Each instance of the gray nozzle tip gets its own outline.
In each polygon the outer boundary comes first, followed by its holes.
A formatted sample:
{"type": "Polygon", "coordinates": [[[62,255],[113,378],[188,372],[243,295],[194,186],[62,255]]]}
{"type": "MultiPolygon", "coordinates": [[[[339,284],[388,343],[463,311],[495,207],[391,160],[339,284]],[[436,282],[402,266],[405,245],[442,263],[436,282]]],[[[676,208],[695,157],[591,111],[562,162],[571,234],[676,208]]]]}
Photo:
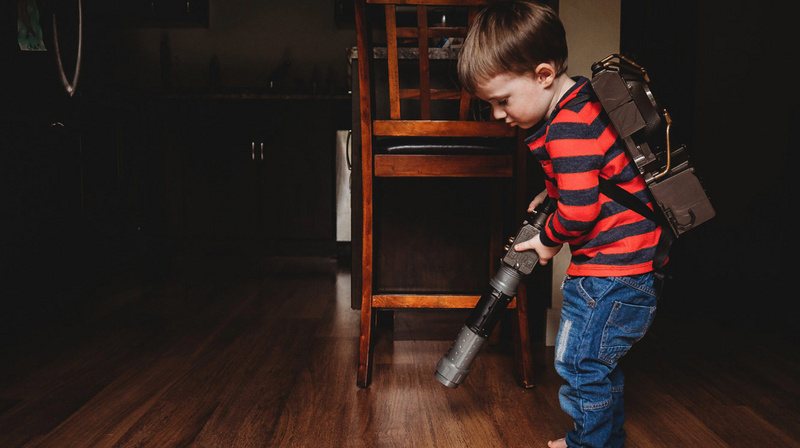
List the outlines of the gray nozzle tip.
{"type": "Polygon", "coordinates": [[[469,371],[468,369],[460,368],[453,363],[447,356],[443,356],[437,365],[435,376],[440,383],[450,388],[455,388],[464,381],[469,371]]]}
{"type": "Polygon", "coordinates": [[[447,387],[453,389],[457,388],[459,384],[455,382],[449,380],[443,376],[437,371],[435,374],[436,379],[442,384],[447,387]]]}

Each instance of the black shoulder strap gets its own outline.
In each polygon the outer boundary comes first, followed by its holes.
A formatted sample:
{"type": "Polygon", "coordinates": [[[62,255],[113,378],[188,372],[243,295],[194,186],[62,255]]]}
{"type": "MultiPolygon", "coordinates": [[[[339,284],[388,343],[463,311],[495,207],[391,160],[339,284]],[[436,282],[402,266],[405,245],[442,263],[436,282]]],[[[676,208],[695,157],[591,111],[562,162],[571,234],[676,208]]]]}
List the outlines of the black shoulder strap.
{"type": "Polygon", "coordinates": [[[614,183],[607,179],[599,177],[600,190],[601,192],[618,203],[661,225],[666,223],[663,217],[650,208],[643,202],[631,193],[623,189],[614,183]]]}
{"type": "Polygon", "coordinates": [[[674,240],[674,236],[670,227],[663,216],[651,209],[643,202],[627,191],[610,181],[601,177],[599,180],[600,191],[614,201],[636,212],[644,217],[653,221],[662,228],[662,232],[657,246],[653,263],[654,269],[659,275],[666,262],[669,251],[674,240]]]}
{"type": "Polygon", "coordinates": [[[583,101],[592,100],[595,96],[585,93],[580,93],[559,107],[562,109],[567,109],[572,106],[578,103],[583,101]]]}

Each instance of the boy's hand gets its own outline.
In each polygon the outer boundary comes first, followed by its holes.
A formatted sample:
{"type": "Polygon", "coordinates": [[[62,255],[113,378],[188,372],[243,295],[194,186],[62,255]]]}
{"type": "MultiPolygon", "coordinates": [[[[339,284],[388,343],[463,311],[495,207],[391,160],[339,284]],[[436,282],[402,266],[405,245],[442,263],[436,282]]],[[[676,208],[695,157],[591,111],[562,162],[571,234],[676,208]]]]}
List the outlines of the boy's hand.
{"type": "Polygon", "coordinates": [[[532,201],[529,206],[527,210],[529,213],[534,211],[535,207],[544,202],[544,201],[547,197],[547,190],[544,190],[536,196],[532,201]]]}
{"type": "Polygon", "coordinates": [[[532,249],[535,250],[539,257],[539,263],[542,265],[546,265],[561,249],[563,245],[559,245],[555,247],[546,246],[541,242],[540,235],[538,234],[529,240],[528,240],[515,245],[514,249],[519,252],[532,249]]]}

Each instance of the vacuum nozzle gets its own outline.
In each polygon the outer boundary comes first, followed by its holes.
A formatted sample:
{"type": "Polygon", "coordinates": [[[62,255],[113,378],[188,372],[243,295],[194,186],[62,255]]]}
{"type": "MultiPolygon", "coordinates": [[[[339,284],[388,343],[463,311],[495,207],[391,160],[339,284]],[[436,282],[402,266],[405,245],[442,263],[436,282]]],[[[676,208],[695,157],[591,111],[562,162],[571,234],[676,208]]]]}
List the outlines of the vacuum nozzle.
{"type": "Polygon", "coordinates": [[[458,335],[455,341],[447,353],[438,362],[435,376],[438,381],[449,388],[455,388],[462,383],[468,375],[470,366],[480,349],[486,341],[486,338],[474,332],[466,325],[464,325],[458,335]]]}

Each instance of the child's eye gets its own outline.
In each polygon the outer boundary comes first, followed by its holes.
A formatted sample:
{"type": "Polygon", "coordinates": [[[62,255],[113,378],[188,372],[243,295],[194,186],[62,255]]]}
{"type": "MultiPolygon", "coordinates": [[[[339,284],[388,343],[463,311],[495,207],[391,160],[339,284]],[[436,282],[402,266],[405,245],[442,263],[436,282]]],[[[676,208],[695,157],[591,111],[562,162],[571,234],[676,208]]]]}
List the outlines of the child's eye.
{"type": "Polygon", "coordinates": [[[507,99],[503,99],[503,100],[498,101],[498,105],[504,106],[507,105],[508,101],[507,99]]]}

